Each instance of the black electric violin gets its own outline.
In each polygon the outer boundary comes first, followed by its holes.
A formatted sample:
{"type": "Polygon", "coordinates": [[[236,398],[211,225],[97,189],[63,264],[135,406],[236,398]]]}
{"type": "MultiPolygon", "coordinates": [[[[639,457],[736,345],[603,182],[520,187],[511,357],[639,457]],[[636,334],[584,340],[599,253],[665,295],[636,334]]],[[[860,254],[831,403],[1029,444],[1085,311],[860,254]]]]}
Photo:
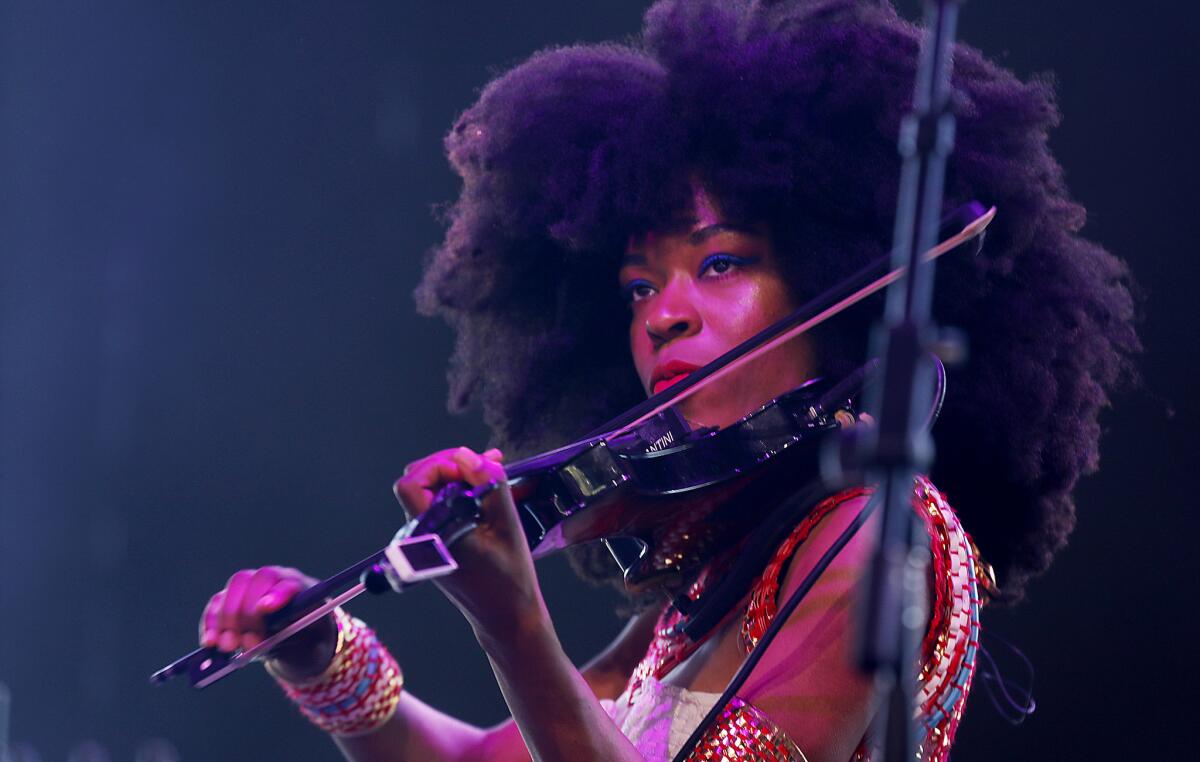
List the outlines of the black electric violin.
{"type": "MultiPolygon", "coordinates": [[[[890,270],[887,255],[702,368],[581,439],[554,450],[506,465],[508,484],[534,558],[583,542],[619,539],[636,544],[635,553],[615,553],[628,589],[675,591],[712,557],[733,547],[778,510],[781,495],[792,495],[799,486],[819,482],[818,450],[824,434],[839,427],[838,412],[857,415],[861,395],[878,374],[874,360],[840,381],[813,380],[775,399],[725,428],[690,428],[673,407],[696,392],[899,279],[905,268],[890,270]]],[[[474,488],[452,483],[440,492],[427,512],[405,524],[388,546],[297,595],[287,606],[267,618],[272,635],[254,647],[229,655],[212,648],[199,648],[156,672],[151,678],[156,684],[185,673],[193,687],[203,688],[265,654],[283,641],[364,591],[397,590],[456,570],[450,547],[480,521],[480,501],[495,485],[474,488]]],[[[929,260],[970,243],[975,251],[996,211],[973,202],[954,212],[944,221],[942,242],[925,254],[929,260]]],[[[944,375],[940,374],[926,425],[932,425],[944,391],[944,375]]]]}

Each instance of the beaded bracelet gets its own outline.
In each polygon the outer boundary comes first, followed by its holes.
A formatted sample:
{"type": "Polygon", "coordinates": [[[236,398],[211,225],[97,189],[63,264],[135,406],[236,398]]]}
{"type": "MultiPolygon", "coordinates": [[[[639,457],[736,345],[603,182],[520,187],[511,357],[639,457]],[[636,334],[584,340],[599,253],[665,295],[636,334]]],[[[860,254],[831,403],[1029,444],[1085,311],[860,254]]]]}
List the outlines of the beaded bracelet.
{"type": "Polygon", "coordinates": [[[267,670],[304,715],[321,730],[339,736],[363,735],[376,730],[388,721],[396,711],[403,686],[403,675],[395,659],[377,639],[373,630],[338,607],[334,612],[337,625],[338,639],[334,656],[330,664],[320,676],[301,682],[293,682],[283,678],[267,661],[267,670]]]}

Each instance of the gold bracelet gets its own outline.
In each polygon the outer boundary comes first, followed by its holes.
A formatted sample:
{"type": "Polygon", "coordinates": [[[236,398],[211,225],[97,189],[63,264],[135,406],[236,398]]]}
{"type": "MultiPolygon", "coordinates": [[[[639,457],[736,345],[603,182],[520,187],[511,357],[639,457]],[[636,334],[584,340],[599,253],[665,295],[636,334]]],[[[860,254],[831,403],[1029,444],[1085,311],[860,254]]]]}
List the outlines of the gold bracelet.
{"type": "Polygon", "coordinates": [[[288,696],[308,719],[325,732],[340,736],[362,735],[375,731],[388,721],[396,711],[403,687],[403,674],[394,658],[378,640],[373,630],[339,608],[334,611],[338,637],[334,655],[329,665],[320,675],[298,683],[287,680],[268,662],[267,669],[288,696]]]}

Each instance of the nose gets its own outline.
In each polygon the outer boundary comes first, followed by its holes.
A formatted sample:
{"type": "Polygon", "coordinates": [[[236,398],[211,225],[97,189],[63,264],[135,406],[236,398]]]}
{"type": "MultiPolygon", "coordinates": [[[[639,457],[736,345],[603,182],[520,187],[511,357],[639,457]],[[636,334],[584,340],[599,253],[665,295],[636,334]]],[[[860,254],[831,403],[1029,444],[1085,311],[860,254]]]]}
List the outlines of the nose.
{"type": "Polygon", "coordinates": [[[645,327],[648,335],[656,348],[676,339],[692,335],[699,331],[702,321],[689,285],[672,278],[654,301],[653,308],[647,316],[645,327]]]}

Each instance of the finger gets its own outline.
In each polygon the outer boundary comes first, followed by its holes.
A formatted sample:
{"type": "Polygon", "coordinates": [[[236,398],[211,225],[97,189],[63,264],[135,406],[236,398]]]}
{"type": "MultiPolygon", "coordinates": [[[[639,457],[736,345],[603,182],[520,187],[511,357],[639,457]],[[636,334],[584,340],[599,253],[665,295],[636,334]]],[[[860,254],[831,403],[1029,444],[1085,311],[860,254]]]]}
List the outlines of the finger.
{"type": "Polygon", "coordinates": [[[207,648],[215,645],[219,633],[218,622],[218,614],[224,598],[224,591],[222,590],[213,595],[203,611],[200,623],[200,646],[207,648]]]}
{"type": "Polygon", "coordinates": [[[396,481],[393,488],[398,501],[410,517],[418,515],[428,509],[436,490],[450,482],[463,480],[461,469],[457,462],[446,456],[430,458],[420,462],[410,473],[396,481]]]}
{"type": "Polygon", "coordinates": [[[394,489],[404,483],[418,483],[425,487],[430,487],[437,483],[440,478],[443,483],[457,477],[448,477],[441,473],[454,461],[450,458],[456,450],[451,449],[438,452],[407,465],[401,478],[396,481],[394,489]]]}
{"type": "Polygon", "coordinates": [[[289,602],[301,591],[310,586],[300,579],[288,578],[279,580],[257,600],[255,605],[257,613],[264,614],[279,610],[289,602]]]}
{"type": "Polygon", "coordinates": [[[216,645],[219,650],[226,652],[231,652],[237,649],[240,644],[240,635],[235,631],[231,629],[223,629],[218,637],[216,645]]]}
{"type": "Polygon", "coordinates": [[[496,462],[503,462],[504,458],[502,451],[497,448],[491,448],[482,453],[483,457],[496,462]]]}
{"type": "Polygon", "coordinates": [[[236,618],[238,629],[244,633],[249,631],[260,632],[265,630],[261,615],[257,609],[258,600],[279,581],[283,572],[283,567],[269,566],[260,568],[254,572],[246,586],[238,609],[236,618]]]}
{"type": "Polygon", "coordinates": [[[246,588],[254,573],[254,570],[239,570],[227,582],[224,599],[218,615],[218,624],[221,630],[232,630],[236,628],[238,623],[238,614],[246,588]]]}
{"type": "Polygon", "coordinates": [[[246,632],[241,636],[240,645],[242,649],[249,650],[263,641],[263,638],[257,634],[252,632],[246,632]]]}
{"type": "Polygon", "coordinates": [[[498,482],[504,479],[504,468],[497,461],[483,457],[468,448],[463,447],[455,451],[452,456],[454,462],[458,464],[462,480],[473,486],[479,486],[494,481],[498,482]]]}
{"type": "Polygon", "coordinates": [[[485,461],[483,457],[470,448],[466,447],[459,447],[450,454],[451,459],[459,466],[460,470],[464,472],[464,479],[467,472],[474,472],[479,470],[485,461]]]}
{"type": "Polygon", "coordinates": [[[475,453],[464,453],[456,456],[462,461],[463,480],[473,487],[478,487],[489,484],[495,484],[496,488],[483,497],[481,503],[482,513],[487,523],[494,528],[503,527],[505,532],[512,531],[519,527],[519,523],[511,507],[511,497],[504,466],[493,460],[476,456],[477,462],[470,457],[475,453]],[[466,463],[475,463],[477,467],[468,469],[466,463]]]}

